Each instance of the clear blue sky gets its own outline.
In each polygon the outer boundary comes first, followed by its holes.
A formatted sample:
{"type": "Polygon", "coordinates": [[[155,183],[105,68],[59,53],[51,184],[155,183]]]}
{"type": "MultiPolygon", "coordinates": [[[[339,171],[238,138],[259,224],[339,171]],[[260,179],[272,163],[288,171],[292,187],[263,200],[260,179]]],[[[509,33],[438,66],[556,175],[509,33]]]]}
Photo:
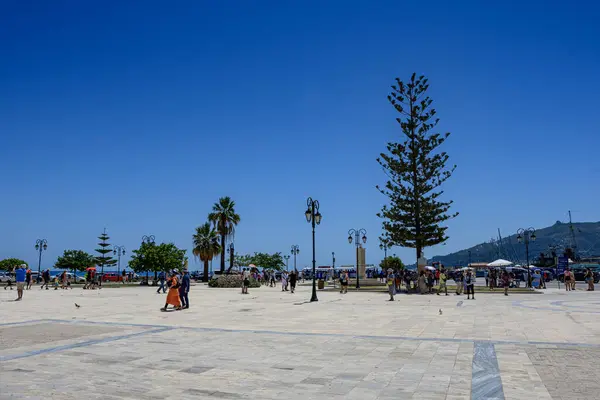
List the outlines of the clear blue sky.
{"type": "MultiPolygon", "coordinates": [[[[9,1],[0,2],[0,193],[0,257],[21,257],[37,267],[36,238],[46,238],[50,244],[42,266],[50,266],[64,249],[94,250],[97,236],[106,227],[114,243],[134,249],[144,233],[189,249],[194,228],[203,222],[219,196],[232,196],[242,219],[235,238],[238,252],[288,252],[291,244],[300,244],[299,266],[310,264],[310,228],[303,216],[308,195],[320,200],[323,221],[317,230],[317,263],[327,265],[334,250],[339,264],[354,263],[354,249],[346,240],[349,228],[368,229],[367,262],[380,261],[378,210],[386,200],[374,187],[385,179],[375,159],[388,141],[402,138],[386,96],[395,77],[408,78],[413,71],[428,75],[441,130],[453,132],[444,148],[459,167],[444,189],[461,215],[450,224],[448,245],[426,250],[427,257],[458,250],[490,239],[499,227],[506,236],[520,227],[543,227],[566,218],[570,208],[576,221],[599,221],[600,174],[598,109],[600,88],[600,6],[590,1],[487,2],[209,1],[9,1]]],[[[414,262],[414,250],[397,248],[392,251],[408,262],[414,262]]]]}

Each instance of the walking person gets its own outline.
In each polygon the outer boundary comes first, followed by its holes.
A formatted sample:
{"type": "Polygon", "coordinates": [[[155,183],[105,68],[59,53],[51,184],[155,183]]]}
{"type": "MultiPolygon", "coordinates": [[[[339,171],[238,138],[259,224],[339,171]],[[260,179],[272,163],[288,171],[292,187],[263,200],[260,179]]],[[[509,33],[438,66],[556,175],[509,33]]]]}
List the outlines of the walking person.
{"type": "Polygon", "coordinates": [[[166,300],[165,306],[160,311],[167,311],[168,306],[171,305],[177,310],[181,310],[181,303],[179,293],[179,287],[181,286],[179,280],[177,276],[177,271],[173,270],[170,277],[168,281],[169,285],[169,288],[166,300]]]}
{"type": "Polygon", "coordinates": [[[188,296],[190,287],[190,277],[187,269],[184,269],[183,274],[183,276],[181,280],[181,285],[179,289],[179,296],[181,301],[182,307],[182,309],[188,309],[189,307],[189,300],[188,296]]]}
{"type": "Polygon", "coordinates": [[[505,270],[502,277],[502,281],[504,289],[504,292],[505,296],[508,296],[508,290],[510,286],[510,276],[508,272],[508,271],[505,270]]]}
{"type": "Polygon", "coordinates": [[[26,288],[28,291],[31,287],[32,283],[32,271],[28,268],[27,267],[26,274],[26,288]]]}
{"type": "Polygon", "coordinates": [[[474,299],[474,278],[471,270],[468,270],[467,273],[465,280],[467,293],[467,299],[470,299],[469,295],[470,296],[474,299]]]}
{"type": "Polygon", "coordinates": [[[242,294],[248,294],[248,290],[250,282],[249,277],[250,279],[250,272],[248,269],[244,268],[242,272],[242,294]]]}
{"type": "Polygon", "coordinates": [[[42,273],[43,283],[41,287],[41,289],[43,289],[45,285],[46,289],[46,290],[50,290],[48,286],[50,282],[50,275],[49,268],[42,273]]]}
{"type": "MultiPolygon", "coordinates": [[[[14,301],[18,301],[22,300],[26,277],[26,270],[27,266],[25,264],[21,264],[19,267],[14,269],[18,296],[16,300],[14,301]]],[[[11,289],[12,291],[12,286],[11,289]]]]}
{"type": "Polygon", "coordinates": [[[444,268],[442,268],[439,274],[439,285],[437,293],[438,296],[443,289],[444,291],[446,296],[448,296],[447,285],[447,276],[444,268]]]}
{"type": "Polygon", "coordinates": [[[283,271],[281,275],[281,279],[282,291],[286,291],[288,290],[287,287],[288,284],[287,279],[288,278],[287,273],[286,271],[283,271]]]}
{"type": "Polygon", "coordinates": [[[162,288],[163,293],[167,292],[166,291],[165,280],[165,273],[162,271],[158,274],[159,286],[157,290],[157,294],[159,294],[162,288]]]}
{"type": "Polygon", "coordinates": [[[570,291],[571,289],[571,273],[569,269],[570,268],[566,268],[564,272],[564,282],[566,291],[570,291]]]}
{"type": "Polygon", "coordinates": [[[588,286],[587,292],[588,291],[594,291],[594,275],[590,268],[587,268],[585,274],[585,281],[587,282],[588,286]]]}
{"type": "Polygon", "coordinates": [[[127,275],[125,270],[123,270],[122,273],[122,284],[125,284],[127,280],[127,275]]]}
{"type": "Polygon", "coordinates": [[[393,271],[390,267],[387,271],[387,282],[388,290],[390,297],[391,298],[387,301],[394,301],[394,296],[396,292],[395,276],[393,271]]]}
{"type": "Polygon", "coordinates": [[[464,275],[462,271],[457,271],[455,274],[454,278],[456,285],[456,295],[461,295],[463,290],[463,285],[464,275]]]}
{"type": "Polygon", "coordinates": [[[297,280],[297,274],[295,270],[294,270],[290,272],[289,277],[289,282],[292,295],[295,291],[297,280]]]}
{"type": "Polygon", "coordinates": [[[61,275],[61,289],[67,289],[68,283],[67,285],[68,276],[67,278],[67,273],[68,272],[64,271],[63,272],[61,275]]]}

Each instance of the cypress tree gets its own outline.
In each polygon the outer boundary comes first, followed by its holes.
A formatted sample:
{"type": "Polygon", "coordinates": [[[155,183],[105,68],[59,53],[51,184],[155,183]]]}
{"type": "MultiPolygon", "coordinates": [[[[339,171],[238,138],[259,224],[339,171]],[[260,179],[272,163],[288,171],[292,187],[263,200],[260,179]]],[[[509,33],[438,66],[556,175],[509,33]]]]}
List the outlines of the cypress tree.
{"type": "Polygon", "coordinates": [[[97,265],[101,267],[101,272],[103,275],[103,269],[105,265],[110,266],[115,265],[117,261],[114,259],[109,254],[113,252],[111,245],[108,241],[110,238],[107,234],[105,228],[103,232],[98,238],[100,241],[98,244],[99,248],[94,250],[100,255],[95,258],[97,265]]]}
{"type": "Polygon", "coordinates": [[[459,215],[448,213],[453,201],[443,201],[439,199],[443,192],[440,187],[454,172],[456,165],[446,168],[449,156],[438,149],[450,135],[430,132],[439,122],[439,118],[434,118],[436,111],[431,106],[433,101],[426,94],[429,87],[428,80],[423,76],[418,77],[413,73],[409,81],[404,82],[397,78],[387,99],[400,115],[396,120],[399,124],[404,137],[402,141],[387,143],[387,153],[381,153],[377,160],[389,179],[384,188],[377,187],[389,200],[389,205],[384,205],[378,216],[384,220],[383,227],[393,245],[415,248],[417,259],[422,256],[424,248],[445,242],[449,238],[446,234],[447,228],[442,223],[459,215]]]}

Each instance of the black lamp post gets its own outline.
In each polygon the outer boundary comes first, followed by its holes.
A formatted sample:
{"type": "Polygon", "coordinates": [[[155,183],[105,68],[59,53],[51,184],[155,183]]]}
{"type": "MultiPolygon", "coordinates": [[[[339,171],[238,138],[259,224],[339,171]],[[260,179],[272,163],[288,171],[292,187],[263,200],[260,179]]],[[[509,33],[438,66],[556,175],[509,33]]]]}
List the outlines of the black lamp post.
{"type": "Polygon", "coordinates": [[[125,255],[126,251],[125,247],[123,246],[121,246],[115,245],[113,249],[113,254],[118,256],[118,273],[117,280],[120,279],[120,260],[122,255],[125,255]]]}
{"type": "MultiPolygon", "coordinates": [[[[155,244],[155,236],[153,235],[144,235],[142,238],[142,244],[153,245],[155,244]]],[[[148,284],[149,273],[148,269],[147,271],[146,269],[147,274],[146,275],[146,280],[148,284]]],[[[144,269],[146,266],[144,262],[144,264],[144,269]]]]}
{"type": "Polygon", "coordinates": [[[229,258],[230,264],[229,268],[230,272],[233,268],[234,264],[234,257],[235,259],[234,252],[235,250],[233,241],[232,243],[228,244],[226,249],[229,254],[229,258]]]}
{"type": "Polygon", "coordinates": [[[361,234],[362,236],[362,243],[366,243],[367,239],[366,234],[366,230],[361,228],[357,230],[351,228],[348,232],[348,241],[351,245],[354,240],[356,246],[356,262],[357,270],[356,289],[360,289],[359,272],[359,249],[361,246],[361,234]],[[354,234],[354,238],[353,240],[353,236],[354,234]]]}
{"type": "Polygon", "coordinates": [[[472,254],[471,250],[468,250],[468,266],[470,269],[471,262],[472,264],[471,260],[471,256],[472,254]]]}
{"type": "Polygon", "coordinates": [[[526,258],[528,274],[528,278],[527,287],[531,287],[531,272],[529,266],[529,245],[530,241],[536,241],[535,229],[531,227],[526,229],[521,228],[517,230],[517,240],[519,243],[524,242],[525,246],[526,254],[526,258]]]}
{"type": "Polygon", "coordinates": [[[38,269],[38,279],[40,279],[41,269],[41,262],[42,252],[46,250],[47,250],[47,240],[45,239],[38,239],[36,240],[35,249],[39,252],[38,269]]]}
{"type": "Polygon", "coordinates": [[[284,255],[283,258],[285,259],[286,267],[286,271],[290,272],[289,271],[289,268],[288,264],[290,257],[290,255],[284,255]]]}
{"type": "Polygon", "coordinates": [[[291,253],[294,257],[294,271],[297,271],[296,264],[296,256],[298,255],[299,251],[299,246],[297,245],[292,245],[291,248],[291,253]]]}
{"type": "Polygon", "coordinates": [[[312,296],[310,301],[313,302],[318,301],[316,290],[316,271],[315,238],[315,226],[320,224],[322,217],[319,211],[319,202],[309,197],[307,201],[307,210],[305,211],[305,215],[307,222],[312,224],[312,250],[313,256],[312,265],[313,263],[312,272],[312,296]]]}

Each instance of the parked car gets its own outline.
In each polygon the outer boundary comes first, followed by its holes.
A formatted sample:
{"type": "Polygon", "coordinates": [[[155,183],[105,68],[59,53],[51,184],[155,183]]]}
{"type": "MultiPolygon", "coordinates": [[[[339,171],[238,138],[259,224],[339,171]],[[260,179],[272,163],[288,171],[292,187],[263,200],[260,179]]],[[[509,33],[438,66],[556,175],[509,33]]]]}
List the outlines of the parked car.
{"type": "Polygon", "coordinates": [[[103,282],[120,282],[122,281],[122,277],[121,275],[116,273],[117,272],[108,272],[103,274],[101,279],[102,279],[103,282]]]}
{"type": "Polygon", "coordinates": [[[10,273],[6,272],[0,272],[0,282],[5,283],[9,281],[9,280],[14,281],[14,278],[12,278],[10,273]]]}

